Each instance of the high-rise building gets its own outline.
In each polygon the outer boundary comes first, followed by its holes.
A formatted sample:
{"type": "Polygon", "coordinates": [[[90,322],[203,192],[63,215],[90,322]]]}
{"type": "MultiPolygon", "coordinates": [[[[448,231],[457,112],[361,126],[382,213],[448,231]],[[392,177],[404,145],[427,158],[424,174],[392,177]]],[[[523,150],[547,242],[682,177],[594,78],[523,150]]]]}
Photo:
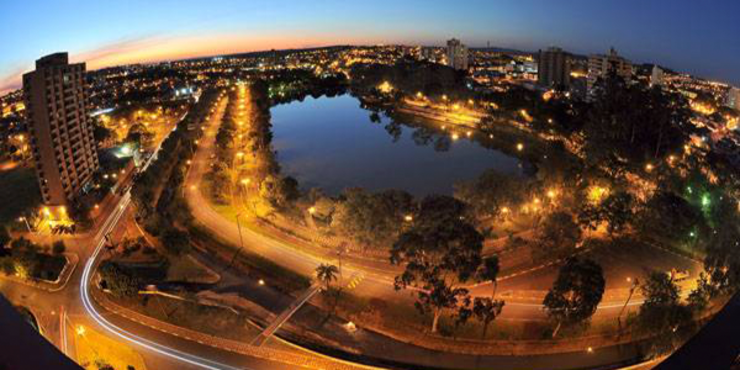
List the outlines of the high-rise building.
{"type": "Polygon", "coordinates": [[[570,77],[571,67],[570,56],[560,48],[552,47],[544,51],[540,50],[538,60],[538,82],[540,86],[547,87],[558,86],[566,88],[570,86],[570,77]]]}
{"type": "Polygon", "coordinates": [[[468,54],[468,48],[458,40],[453,38],[453,39],[447,41],[447,65],[457,70],[467,70],[468,68],[469,57],[468,54]]]}
{"type": "Polygon", "coordinates": [[[740,111],[740,88],[734,87],[732,87],[728,92],[725,100],[725,104],[726,106],[736,110],[740,111]]]}
{"type": "Polygon", "coordinates": [[[611,73],[615,73],[629,83],[632,78],[632,63],[628,60],[619,56],[614,48],[611,48],[608,54],[594,54],[589,57],[589,62],[587,84],[588,89],[590,92],[598,80],[598,79],[606,77],[611,73]]]}
{"type": "Polygon", "coordinates": [[[99,165],[92,127],[88,113],[85,79],[86,67],[84,63],[68,64],[68,53],[56,53],[43,57],[36,61],[36,69],[23,75],[23,85],[28,115],[30,140],[38,180],[44,203],[50,206],[64,206],[74,200],[91,180],[99,165]]]}
{"type": "Polygon", "coordinates": [[[655,65],[654,64],[652,71],[650,82],[651,87],[652,86],[663,86],[664,82],[664,72],[659,66],[655,65]]]}

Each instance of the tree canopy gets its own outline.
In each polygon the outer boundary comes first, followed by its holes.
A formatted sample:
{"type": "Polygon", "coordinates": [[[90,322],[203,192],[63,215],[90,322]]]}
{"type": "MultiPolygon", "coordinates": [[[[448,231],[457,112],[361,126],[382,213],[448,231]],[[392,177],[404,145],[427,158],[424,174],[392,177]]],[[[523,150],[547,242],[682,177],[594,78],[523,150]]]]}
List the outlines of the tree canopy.
{"type": "Polygon", "coordinates": [[[465,205],[454,198],[443,196],[429,196],[422,201],[418,216],[411,227],[399,236],[391,251],[391,264],[404,266],[404,272],[395,278],[395,285],[398,290],[412,285],[418,288],[416,307],[422,312],[431,312],[433,316],[432,331],[436,333],[439,318],[443,310],[456,308],[463,303],[468,294],[467,290],[460,285],[474,278],[482,262],[481,256],[483,237],[475,228],[464,220],[465,205]]]}
{"type": "Polygon", "coordinates": [[[585,322],[594,314],[602,298],[605,287],[605,281],[601,266],[589,259],[570,258],[560,269],[557,277],[552,287],[547,294],[543,302],[545,309],[550,317],[558,322],[558,327],[553,334],[554,337],[561,325],[571,325],[585,322]]]}

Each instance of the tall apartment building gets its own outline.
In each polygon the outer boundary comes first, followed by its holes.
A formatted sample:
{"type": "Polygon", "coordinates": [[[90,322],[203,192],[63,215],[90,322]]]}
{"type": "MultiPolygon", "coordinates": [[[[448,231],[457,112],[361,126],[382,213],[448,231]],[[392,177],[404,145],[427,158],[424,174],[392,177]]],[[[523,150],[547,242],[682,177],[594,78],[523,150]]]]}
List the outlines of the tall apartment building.
{"type": "Polygon", "coordinates": [[[86,67],[84,63],[69,64],[67,53],[56,53],[43,57],[36,61],[36,69],[23,75],[23,86],[28,114],[30,141],[43,200],[47,206],[61,206],[69,204],[91,180],[99,165],[92,127],[88,113],[85,79],[86,67]]]}
{"type": "Polygon", "coordinates": [[[467,70],[469,65],[469,61],[468,48],[458,40],[453,38],[453,39],[447,41],[447,65],[457,70],[467,70]]]}
{"type": "Polygon", "coordinates": [[[589,62],[587,82],[588,89],[590,92],[599,78],[603,78],[614,72],[619,76],[621,76],[626,82],[630,82],[632,78],[632,63],[628,60],[619,56],[614,48],[611,48],[608,54],[594,54],[589,57],[589,62]]]}
{"type": "Polygon", "coordinates": [[[740,88],[734,87],[732,87],[727,93],[725,101],[725,105],[730,108],[740,111],[740,88]]]}
{"type": "Polygon", "coordinates": [[[564,52],[561,48],[552,47],[544,51],[540,50],[538,60],[538,85],[545,87],[560,86],[566,88],[570,87],[570,79],[571,65],[569,53],[564,52]]]}
{"type": "Polygon", "coordinates": [[[664,84],[664,72],[658,65],[654,65],[652,70],[650,82],[650,86],[663,86],[664,84]]]}

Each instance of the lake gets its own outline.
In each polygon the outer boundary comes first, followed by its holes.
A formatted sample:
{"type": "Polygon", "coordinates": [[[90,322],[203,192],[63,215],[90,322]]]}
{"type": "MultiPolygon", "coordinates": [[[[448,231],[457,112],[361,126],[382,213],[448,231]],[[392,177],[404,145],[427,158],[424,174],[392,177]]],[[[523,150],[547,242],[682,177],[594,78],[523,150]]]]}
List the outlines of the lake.
{"type": "Polygon", "coordinates": [[[416,196],[432,194],[452,194],[454,183],[474,179],[487,169],[492,168],[503,173],[520,176],[523,172],[520,160],[493,149],[484,148],[475,140],[467,138],[461,130],[460,140],[451,140],[450,135],[439,128],[439,124],[431,124],[420,127],[407,125],[402,122],[387,127],[392,120],[380,113],[379,124],[371,120],[371,111],[362,108],[359,100],[348,94],[336,97],[307,98],[303,100],[273,107],[271,111],[274,137],[273,142],[283,174],[295,177],[304,190],[319,186],[326,194],[335,195],[348,187],[360,187],[374,191],[389,189],[402,189],[416,196]]]}

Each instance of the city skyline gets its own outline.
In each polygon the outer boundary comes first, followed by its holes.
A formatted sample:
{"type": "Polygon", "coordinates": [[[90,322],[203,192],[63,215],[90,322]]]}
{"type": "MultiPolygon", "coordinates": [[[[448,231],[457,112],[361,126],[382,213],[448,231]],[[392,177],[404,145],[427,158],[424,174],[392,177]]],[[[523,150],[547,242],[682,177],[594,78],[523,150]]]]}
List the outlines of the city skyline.
{"type": "Polygon", "coordinates": [[[686,0],[674,2],[667,9],[664,3],[640,4],[639,10],[634,2],[595,4],[583,1],[571,1],[566,4],[531,0],[523,2],[503,1],[492,4],[478,1],[424,7],[420,2],[357,4],[328,1],[319,7],[291,1],[281,1],[268,4],[241,3],[225,0],[208,4],[159,2],[155,4],[101,4],[82,0],[62,5],[43,1],[2,5],[4,14],[14,14],[0,28],[3,34],[12,35],[22,28],[26,36],[14,38],[3,44],[0,56],[0,95],[20,87],[20,76],[31,69],[36,56],[69,49],[72,62],[86,61],[90,69],[141,62],[151,62],[264,50],[351,44],[396,44],[442,46],[448,38],[455,37],[472,48],[490,45],[534,52],[541,48],[557,46],[578,54],[602,53],[612,46],[636,63],[655,63],[680,71],[736,85],[740,83],[740,72],[733,69],[740,59],[740,47],[732,41],[740,26],[731,18],[740,8],[740,4],[724,0],[712,8],[686,0]]]}

